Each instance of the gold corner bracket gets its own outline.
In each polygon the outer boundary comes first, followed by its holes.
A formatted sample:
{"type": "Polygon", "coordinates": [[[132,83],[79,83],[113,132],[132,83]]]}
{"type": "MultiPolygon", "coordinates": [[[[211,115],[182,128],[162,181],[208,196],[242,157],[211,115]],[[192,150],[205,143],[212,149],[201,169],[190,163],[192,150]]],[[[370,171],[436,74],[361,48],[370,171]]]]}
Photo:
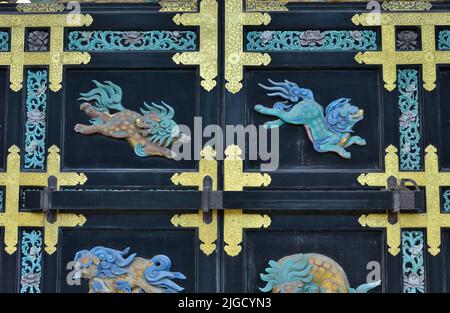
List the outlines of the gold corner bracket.
{"type": "Polygon", "coordinates": [[[158,2],[161,7],[160,12],[196,12],[197,10],[197,0],[162,0],[158,2]]]}
{"type": "Polygon", "coordinates": [[[390,146],[386,149],[385,164],[385,173],[375,173],[361,174],[358,178],[358,182],[362,185],[386,187],[386,183],[389,176],[394,176],[399,180],[408,178],[413,180],[420,186],[425,187],[426,197],[426,213],[399,213],[396,224],[391,224],[388,220],[387,214],[376,214],[362,215],[358,221],[363,226],[378,228],[386,228],[388,249],[389,253],[395,256],[400,252],[401,228],[424,228],[427,232],[427,238],[428,250],[431,255],[435,256],[440,253],[441,237],[441,229],[450,227],[450,214],[441,213],[440,186],[450,186],[450,173],[446,172],[439,172],[437,149],[431,145],[426,148],[425,163],[425,167],[424,171],[399,171],[399,159],[397,154],[397,150],[394,146],[390,146]]]}
{"type": "Polygon", "coordinates": [[[192,65],[198,65],[199,67],[200,77],[202,78],[201,85],[205,90],[210,91],[216,86],[217,82],[215,80],[218,74],[218,5],[217,0],[201,0],[200,5],[200,9],[198,13],[192,13],[176,14],[173,20],[177,25],[192,26],[199,26],[200,30],[200,38],[199,51],[191,52],[176,53],[173,57],[173,61],[177,64],[192,65]]]}
{"type": "Polygon", "coordinates": [[[355,25],[370,26],[381,26],[382,44],[382,51],[359,52],[355,57],[356,61],[361,64],[382,64],[383,78],[385,84],[385,88],[390,91],[396,89],[396,76],[397,65],[422,65],[423,86],[425,90],[430,91],[434,90],[436,86],[437,72],[437,64],[450,64],[450,51],[437,51],[435,46],[436,26],[450,25],[450,13],[437,13],[431,12],[427,13],[371,13],[357,14],[353,16],[352,21],[355,25]],[[421,25],[422,49],[419,51],[396,51],[396,26],[410,26],[413,25],[421,25]]]}
{"type": "Polygon", "coordinates": [[[237,93],[242,89],[243,71],[243,66],[251,66],[268,65],[272,59],[267,53],[243,52],[243,26],[248,25],[268,25],[272,18],[266,13],[244,12],[242,0],[227,0],[225,3],[225,78],[227,82],[225,86],[228,91],[232,93],[237,93]]]}
{"type": "Polygon", "coordinates": [[[13,254],[17,249],[19,227],[44,227],[44,235],[45,251],[49,254],[53,254],[56,250],[56,246],[58,242],[58,232],[60,227],[72,227],[81,226],[87,221],[83,215],[67,213],[57,213],[56,221],[52,224],[47,221],[44,213],[19,212],[19,205],[20,187],[44,187],[48,185],[48,178],[54,175],[57,179],[58,186],[69,186],[82,185],[88,180],[84,173],[60,173],[60,160],[59,149],[55,146],[48,148],[47,172],[20,172],[20,149],[16,146],[11,146],[8,151],[7,164],[7,171],[0,174],[0,186],[4,186],[5,190],[5,203],[4,212],[0,214],[0,226],[4,226],[4,235],[5,251],[9,254],[13,254]]]}
{"type": "Polygon", "coordinates": [[[90,55],[85,52],[64,52],[64,27],[78,27],[91,25],[93,20],[90,15],[76,14],[0,14],[0,27],[11,28],[11,48],[9,52],[0,52],[0,65],[6,65],[10,67],[10,88],[16,92],[22,89],[24,67],[37,65],[49,67],[49,73],[50,89],[55,92],[59,91],[62,87],[61,83],[63,76],[63,65],[87,64],[90,60],[90,55]],[[49,51],[45,52],[28,52],[25,48],[25,30],[29,27],[41,27],[50,28],[50,36],[49,51]]]}
{"type": "Polygon", "coordinates": [[[397,1],[399,0],[392,0],[390,1],[384,1],[382,4],[382,8],[383,10],[392,11],[409,11],[413,10],[422,11],[430,10],[432,7],[432,3],[428,1],[416,0],[411,0],[407,1],[403,0],[397,1]]]}
{"type": "MultiPolygon", "coordinates": [[[[236,256],[241,252],[242,248],[240,245],[243,239],[243,228],[266,228],[270,226],[271,220],[268,215],[252,214],[244,214],[242,210],[236,210],[225,210],[224,215],[224,234],[225,250],[228,255],[232,256],[236,256]]],[[[242,152],[240,148],[235,145],[230,145],[225,151],[226,157],[224,161],[224,191],[242,191],[244,187],[251,187],[268,186],[271,181],[269,174],[251,173],[247,173],[243,172],[243,161],[240,156],[242,152]]]]}
{"type": "Polygon", "coordinates": [[[246,0],[246,11],[249,12],[258,12],[262,11],[269,12],[273,12],[288,11],[287,7],[286,6],[289,1],[279,0],[246,0]]]}
{"type": "MultiPolygon", "coordinates": [[[[177,214],[172,217],[171,222],[175,227],[181,227],[198,228],[198,236],[201,243],[200,248],[206,255],[210,255],[216,250],[216,246],[215,242],[218,236],[217,221],[217,210],[212,210],[212,221],[208,224],[205,223],[203,217],[203,211],[200,209],[198,213],[190,214],[177,214]]],[[[213,186],[213,191],[217,191],[217,170],[218,166],[215,157],[216,153],[210,146],[206,146],[201,152],[201,159],[199,162],[199,172],[186,172],[174,174],[171,179],[175,185],[198,187],[198,190],[203,190],[203,181],[204,177],[209,176],[212,178],[213,186]]]]}

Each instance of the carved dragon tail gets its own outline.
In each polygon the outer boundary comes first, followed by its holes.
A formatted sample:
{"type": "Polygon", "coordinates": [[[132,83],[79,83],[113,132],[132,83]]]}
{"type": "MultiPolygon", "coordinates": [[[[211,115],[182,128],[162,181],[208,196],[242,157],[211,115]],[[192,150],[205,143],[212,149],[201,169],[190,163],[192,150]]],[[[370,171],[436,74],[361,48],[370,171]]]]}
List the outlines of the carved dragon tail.
{"type": "Polygon", "coordinates": [[[381,281],[380,280],[375,282],[363,284],[359,286],[355,289],[356,288],[351,288],[349,289],[350,293],[366,293],[370,290],[380,285],[381,283],[381,281]]]}

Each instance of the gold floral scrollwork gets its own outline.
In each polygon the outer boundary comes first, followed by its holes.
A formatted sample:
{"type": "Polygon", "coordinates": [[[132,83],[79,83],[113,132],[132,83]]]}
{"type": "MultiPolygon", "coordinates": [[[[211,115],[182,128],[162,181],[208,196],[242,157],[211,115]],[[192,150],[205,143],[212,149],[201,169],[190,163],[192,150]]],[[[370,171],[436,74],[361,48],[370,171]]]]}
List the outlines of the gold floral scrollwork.
{"type": "MultiPolygon", "coordinates": [[[[176,227],[183,227],[198,228],[198,235],[201,242],[200,249],[207,255],[212,254],[216,249],[215,241],[217,240],[217,210],[212,210],[212,221],[208,224],[204,222],[203,215],[203,211],[200,209],[198,213],[190,214],[178,214],[173,216],[171,220],[172,224],[176,227]]],[[[203,181],[204,177],[209,176],[212,178],[213,184],[213,190],[217,191],[217,162],[215,159],[216,152],[210,146],[206,146],[201,152],[201,159],[199,162],[199,172],[189,172],[177,173],[172,176],[172,182],[177,185],[198,187],[198,190],[203,190],[203,181]]]]}
{"type": "Polygon", "coordinates": [[[358,177],[358,182],[363,185],[376,186],[386,186],[388,177],[395,176],[397,180],[406,179],[412,179],[420,186],[425,187],[426,197],[426,213],[399,213],[396,224],[391,224],[388,220],[387,214],[376,214],[362,215],[359,219],[360,225],[376,228],[386,228],[387,232],[387,241],[389,254],[396,255],[400,252],[401,229],[406,228],[425,228],[427,232],[428,251],[434,256],[440,253],[441,237],[441,229],[450,227],[450,214],[441,213],[440,186],[450,186],[450,172],[439,172],[437,149],[431,145],[426,148],[425,163],[425,167],[424,171],[399,171],[399,159],[397,154],[397,150],[394,146],[390,146],[386,149],[385,164],[385,173],[373,173],[363,174],[358,177]]]}
{"type": "Polygon", "coordinates": [[[244,41],[243,36],[243,25],[266,25],[270,23],[271,19],[267,13],[243,12],[243,4],[242,0],[227,0],[225,3],[225,78],[227,82],[225,86],[228,91],[232,93],[236,93],[240,91],[242,87],[243,73],[243,66],[251,66],[268,65],[271,60],[270,56],[266,53],[243,52],[243,45],[244,41]]]}
{"type": "Polygon", "coordinates": [[[414,1],[416,0],[408,1],[403,1],[405,0],[399,1],[395,0],[393,1],[387,1],[383,2],[382,6],[383,10],[394,11],[409,11],[413,10],[420,11],[430,10],[432,8],[432,4],[428,1],[414,1]]]}
{"type": "Polygon", "coordinates": [[[90,60],[90,55],[85,52],[64,52],[64,27],[74,27],[89,26],[92,22],[92,18],[90,15],[74,14],[27,14],[23,15],[11,14],[0,15],[0,27],[11,28],[11,51],[7,52],[0,52],[0,65],[8,65],[10,69],[11,90],[18,91],[22,89],[24,66],[49,66],[49,73],[50,89],[55,92],[60,91],[63,75],[63,65],[76,64],[87,64],[90,60]],[[25,29],[29,27],[44,27],[50,29],[50,47],[48,52],[29,52],[25,51],[25,29]]]}
{"type": "MultiPolygon", "coordinates": [[[[243,228],[266,228],[271,225],[271,220],[268,215],[252,214],[244,214],[242,210],[225,210],[224,217],[224,234],[225,250],[228,255],[233,256],[237,256],[243,248],[240,245],[243,240],[243,228]]],[[[252,173],[247,173],[243,172],[243,162],[240,156],[242,152],[240,148],[235,145],[230,145],[225,151],[226,157],[224,161],[224,191],[242,191],[244,187],[252,187],[267,186],[271,183],[271,178],[268,174],[252,173]]]]}
{"type": "Polygon", "coordinates": [[[261,11],[271,12],[284,11],[288,11],[287,7],[286,6],[289,1],[277,0],[246,0],[246,11],[250,12],[261,11]]]}
{"type": "Polygon", "coordinates": [[[177,25],[192,26],[200,26],[200,38],[199,51],[177,53],[173,56],[173,60],[176,64],[195,65],[199,65],[200,76],[202,79],[201,86],[208,91],[210,91],[216,86],[217,82],[215,80],[218,74],[218,4],[216,0],[202,0],[200,4],[200,9],[199,13],[190,13],[178,14],[172,19],[177,25]]]}
{"type": "Polygon", "coordinates": [[[159,3],[161,7],[160,12],[196,12],[197,10],[197,0],[160,0],[159,3]]]}
{"type": "Polygon", "coordinates": [[[361,64],[382,64],[383,78],[385,84],[385,88],[390,91],[395,90],[396,84],[397,74],[396,76],[397,65],[422,65],[423,85],[425,90],[430,91],[435,89],[437,65],[450,63],[450,51],[437,51],[435,46],[436,26],[450,25],[450,13],[371,13],[357,14],[353,16],[352,20],[355,25],[370,26],[381,26],[382,42],[382,51],[359,52],[355,57],[356,61],[361,64]],[[421,25],[422,49],[419,51],[396,51],[396,26],[410,26],[413,25],[421,25]]]}
{"type": "Polygon", "coordinates": [[[43,187],[48,185],[48,177],[53,176],[57,177],[58,186],[58,190],[60,185],[69,186],[82,185],[87,181],[87,177],[83,173],[79,174],[75,173],[60,173],[60,162],[59,149],[55,146],[50,147],[48,151],[47,166],[47,172],[20,172],[20,149],[16,146],[11,146],[8,151],[7,164],[7,171],[0,174],[0,186],[4,186],[5,192],[5,201],[4,212],[0,214],[0,226],[5,227],[4,234],[5,251],[12,255],[17,249],[19,227],[44,227],[44,236],[45,250],[48,254],[52,254],[56,251],[56,247],[58,240],[58,232],[60,227],[72,227],[81,226],[86,222],[86,218],[82,214],[57,213],[56,220],[53,224],[48,223],[44,213],[19,212],[19,205],[20,187],[43,187]]]}

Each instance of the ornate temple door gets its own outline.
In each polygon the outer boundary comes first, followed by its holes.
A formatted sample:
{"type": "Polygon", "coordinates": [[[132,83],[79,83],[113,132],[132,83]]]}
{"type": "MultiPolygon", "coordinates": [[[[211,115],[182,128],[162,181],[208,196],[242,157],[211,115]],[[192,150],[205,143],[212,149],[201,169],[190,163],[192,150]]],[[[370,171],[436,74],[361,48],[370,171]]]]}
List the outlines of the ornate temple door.
{"type": "Polygon", "coordinates": [[[259,0],[164,0],[159,3],[121,4],[84,4],[80,7],[61,4],[27,5],[0,5],[0,160],[1,292],[54,292],[447,292],[446,250],[449,246],[450,182],[446,135],[450,127],[448,115],[450,47],[450,5],[418,2],[412,7],[393,1],[368,9],[365,3],[318,4],[259,0]],[[130,273],[139,273],[140,280],[132,279],[130,273]]]}

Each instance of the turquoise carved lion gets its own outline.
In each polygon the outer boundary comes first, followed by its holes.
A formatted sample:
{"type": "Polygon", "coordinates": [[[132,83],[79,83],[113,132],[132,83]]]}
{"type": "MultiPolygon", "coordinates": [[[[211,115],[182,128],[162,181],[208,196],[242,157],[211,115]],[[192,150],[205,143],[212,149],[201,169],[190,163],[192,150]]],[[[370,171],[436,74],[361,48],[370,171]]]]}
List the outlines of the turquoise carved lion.
{"type": "Polygon", "coordinates": [[[319,152],[334,152],[344,158],[351,158],[351,153],[345,150],[345,149],[354,144],[359,145],[366,145],[366,141],[358,136],[352,136],[353,131],[352,129],[357,122],[363,119],[363,110],[351,104],[349,98],[341,98],[334,101],[329,104],[324,112],[323,107],[315,101],[313,93],[310,89],[301,88],[295,83],[286,80],[283,82],[275,82],[269,79],[272,86],[258,85],[269,91],[268,96],[276,96],[284,99],[286,101],[276,102],[271,109],[258,104],[253,108],[261,114],[274,116],[279,119],[267,122],[263,126],[268,129],[279,127],[287,123],[295,125],[304,125],[309,138],[313,144],[314,149],[319,152]]]}
{"type": "Polygon", "coordinates": [[[380,285],[380,281],[363,284],[355,288],[351,288],[344,270],[339,264],[329,257],[319,254],[309,253],[307,254],[296,254],[284,257],[277,261],[269,260],[269,266],[264,274],[260,274],[261,279],[266,282],[266,286],[259,289],[264,292],[285,293],[366,293],[370,290],[380,285]]]}
{"type": "Polygon", "coordinates": [[[74,259],[75,265],[74,279],[84,278],[89,280],[89,293],[175,293],[183,290],[183,288],[171,280],[174,279],[187,279],[184,275],[178,272],[171,272],[171,260],[166,255],[157,255],[150,259],[137,257],[135,252],[127,257],[124,256],[129,253],[129,247],[122,251],[100,246],[98,246],[90,250],[84,250],[77,252],[74,259]]]}

